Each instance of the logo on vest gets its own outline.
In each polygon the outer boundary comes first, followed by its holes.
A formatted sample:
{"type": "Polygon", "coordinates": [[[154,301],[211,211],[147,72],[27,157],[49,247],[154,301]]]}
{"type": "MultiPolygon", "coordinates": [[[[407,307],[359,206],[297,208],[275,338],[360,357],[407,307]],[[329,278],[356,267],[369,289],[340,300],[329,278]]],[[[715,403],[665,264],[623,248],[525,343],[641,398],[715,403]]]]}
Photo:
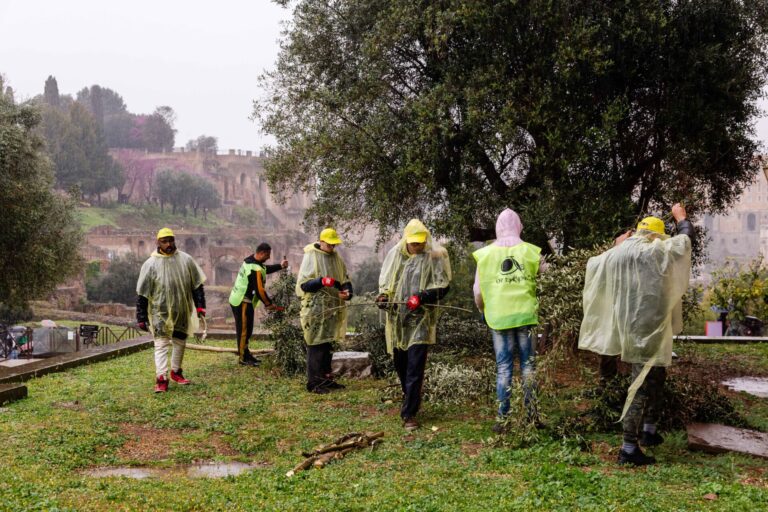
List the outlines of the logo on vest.
{"type": "Polygon", "coordinates": [[[521,264],[516,261],[514,257],[510,256],[510,257],[505,258],[503,262],[501,263],[500,272],[501,275],[505,275],[512,274],[518,271],[523,272],[523,268],[521,264]]]}

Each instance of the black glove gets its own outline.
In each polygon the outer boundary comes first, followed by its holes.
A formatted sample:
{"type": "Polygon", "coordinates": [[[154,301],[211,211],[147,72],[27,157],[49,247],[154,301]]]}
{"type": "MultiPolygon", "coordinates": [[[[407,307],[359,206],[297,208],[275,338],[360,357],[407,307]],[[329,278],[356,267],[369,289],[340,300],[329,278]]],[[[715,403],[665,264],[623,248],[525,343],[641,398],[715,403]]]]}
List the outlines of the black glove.
{"type": "Polygon", "coordinates": [[[388,295],[384,294],[380,294],[376,299],[377,306],[380,310],[384,310],[388,309],[389,304],[388,295]]]}

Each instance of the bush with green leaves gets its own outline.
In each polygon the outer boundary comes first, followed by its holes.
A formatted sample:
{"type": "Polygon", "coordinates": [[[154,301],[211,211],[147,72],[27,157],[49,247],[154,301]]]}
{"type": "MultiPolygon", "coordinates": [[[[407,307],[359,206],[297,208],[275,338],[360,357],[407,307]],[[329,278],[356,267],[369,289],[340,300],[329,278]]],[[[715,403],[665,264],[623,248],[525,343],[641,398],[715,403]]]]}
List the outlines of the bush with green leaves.
{"type": "Polygon", "coordinates": [[[742,320],[747,316],[755,316],[761,319],[768,319],[768,270],[761,256],[743,266],[730,262],[712,273],[713,281],[709,290],[711,304],[728,310],[731,317],[737,320],[742,320]]]}
{"type": "Polygon", "coordinates": [[[479,313],[473,314],[450,310],[442,313],[439,318],[437,326],[437,341],[436,350],[453,352],[465,355],[480,355],[493,353],[490,330],[480,318],[479,313]]]}
{"type": "Polygon", "coordinates": [[[112,302],[125,304],[130,306],[136,304],[136,286],[143,261],[132,252],[123,257],[119,257],[111,261],[108,269],[104,272],[98,272],[98,265],[89,264],[86,273],[86,291],[88,300],[95,302],[112,302]]]}
{"type": "Polygon", "coordinates": [[[466,364],[453,364],[442,362],[434,362],[426,367],[423,391],[423,398],[433,403],[444,404],[458,404],[469,402],[488,401],[492,394],[495,383],[495,366],[488,360],[484,360],[477,368],[466,364]]]}
{"type": "Polygon", "coordinates": [[[378,282],[382,264],[377,257],[370,257],[361,263],[351,274],[351,280],[353,284],[356,295],[373,294],[378,296],[378,282]]]}
{"type": "Polygon", "coordinates": [[[264,326],[270,329],[275,351],[275,361],[277,366],[284,375],[294,375],[303,373],[306,368],[306,346],[301,328],[298,321],[301,306],[300,301],[295,292],[296,278],[292,273],[282,272],[277,279],[269,288],[269,293],[274,303],[285,308],[283,312],[269,313],[267,318],[264,322],[264,326]]]}
{"type": "Polygon", "coordinates": [[[355,334],[345,347],[349,350],[368,352],[373,366],[373,375],[378,378],[383,378],[391,375],[395,372],[393,359],[391,355],[387,353],[384,327],[382,323],[377,321],[363,322],[357,326],[355,334]]]}
{"type": "Polygon", "coordinates": [[[587,262],[590,258],[598,255],[609,248],[605,246],[596,246],[590,249],[575,249],[563,255],[551,255],[546,258],[547,266],[538,278],[539,313],[540,329],[546,329],[546,335],[549,342],[575,348],[583,314],[583,292],[587,262]]]}
{"type": "MultiPolygon", "coordinates": [[[[667,431],[684,429],[686,425],[695,422],[716,423],[739,427],[749,427],[748,423],[737,411],[731,399],[722,392],[717,384],[695,374],[686,372],[679,372],[668,376],[665,382],[658,427],[662,430],[667,431]]],[[[580,414],[573,414],[563,417],[555,427],[559,435],[568,438],[576,438],[590,433],[620,431],[621,427],[619,420],[627,395],[627,389],[631,383],[629,375],[619,374],[608,382],[601,388],[590,390],[584,395],[574,397],[575,402],[579,402],[585,398],[593,399],[588,409],[580,414]]]]}
{"type": "Polygon", "coordinates": [[[359,332],[363,327],[369,324],[381,324],[384,320],[384,315],[373,303],[378,293],[372,292],[361,294],[357,294],[357,288],[355,288],[355,294],[352,299],[348,302],[347,314],[348,330],[355,332],[359,332]]]}

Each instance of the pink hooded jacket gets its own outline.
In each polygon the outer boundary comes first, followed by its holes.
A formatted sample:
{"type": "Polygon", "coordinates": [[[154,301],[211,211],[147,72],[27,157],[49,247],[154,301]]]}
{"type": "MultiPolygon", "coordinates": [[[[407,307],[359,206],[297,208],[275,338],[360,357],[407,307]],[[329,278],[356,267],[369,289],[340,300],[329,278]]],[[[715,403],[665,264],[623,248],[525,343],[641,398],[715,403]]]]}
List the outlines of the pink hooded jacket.
{"type": "MultiPolygon", "coordinates": [[[[518,214],[511,209],[507,208],[499,214],[496,223],[496,239],[493,243],[493,245],[504,247],[511,247],[521,243],[520,233],[522,232],[523,226],[518,214]]],[[[484,306],[480,289],[477,269],[473,286],[473,293],[477,307],[482,311],[484,306]]]]}

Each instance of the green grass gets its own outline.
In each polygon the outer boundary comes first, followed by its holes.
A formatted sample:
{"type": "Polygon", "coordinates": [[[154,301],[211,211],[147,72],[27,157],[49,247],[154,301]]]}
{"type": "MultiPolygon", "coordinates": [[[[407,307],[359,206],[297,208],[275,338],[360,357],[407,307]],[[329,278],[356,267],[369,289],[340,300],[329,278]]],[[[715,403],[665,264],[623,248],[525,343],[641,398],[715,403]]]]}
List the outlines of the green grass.
{"type": "Polygon", "coordinates": [[[668,441],[653,452],[661,462],[651,468],[629,469],[615,465],[618,434],[594,434],[588,439],[596,450],[584,453],[571,443],[546,436],[528,448],[494,447],[490,430],[494,408],[492,401],[453,407],[425,403],[421,415],[423,429],[406,436],[399,423],[398,406],[380,401],[386,381],[350,381],[345,391],[322,396],[306,394],[301,378],[284,378],[268,367],[253,369],[237,365],[234,355],[187,351],[183,369],[194,385],[186,387],[171,385],[170,393],[154,396],[152,352],[148,351],[29,381],[29,398],[0,408],[0,468],[0,510],[295,510],[299,511],[604,510],[755,510],[768,508],[768,489],[763,475],[764,461],[736,455],[711,455],[688,452],[684,432],[668,433],[668,441]],[[377,448],[353,453],[323,469],[303,472],[289,479],[284,474],[302,459],[300,453],[351,431],[385,431],[384,442],[377,448]],[[191,479],[170,471],[176,465],[203,460],[264,461],[268,466],[239,476],[220,479],[191,479]],[[159,479],[93,478],[80,474],[87,467],[133,465],[169,468],[168,476],[159,479]],[[133,434],[138,428],[145,432],[143,441],[133,434]],[[143,443],[144,451],[129,449],[143,443]],[[715,501],[703,498],[713,492],[715,501]]]}
{"type": "Polygon", "coordinates": [[[118,226],[116,217],[117,209],[112,209],[92,207],[79,207],[76,211],[76,217],[85,231],[88,231],[93,228],[100,226],[120,227],[118,226]]]}
{"type": "Polygon", "coordinates": [[[168,206],[162,213],[157,205],[143,205],[139,206],[120,204],[113,204],[106,207],[81,207],[77,209],[77,217],[85,232],[97,226],[108,226],[127,229],[144,229],[148,226],[168,225],[177,228],[211,229],[226,226],[232,226],[233,224],[219,216],[216,212],[208,212],[207,219],[203,219],[202,212],[198,212],[198,218],[194,217],[191,210],[186,217],[180,213],[173,214],[168,206]]]}

